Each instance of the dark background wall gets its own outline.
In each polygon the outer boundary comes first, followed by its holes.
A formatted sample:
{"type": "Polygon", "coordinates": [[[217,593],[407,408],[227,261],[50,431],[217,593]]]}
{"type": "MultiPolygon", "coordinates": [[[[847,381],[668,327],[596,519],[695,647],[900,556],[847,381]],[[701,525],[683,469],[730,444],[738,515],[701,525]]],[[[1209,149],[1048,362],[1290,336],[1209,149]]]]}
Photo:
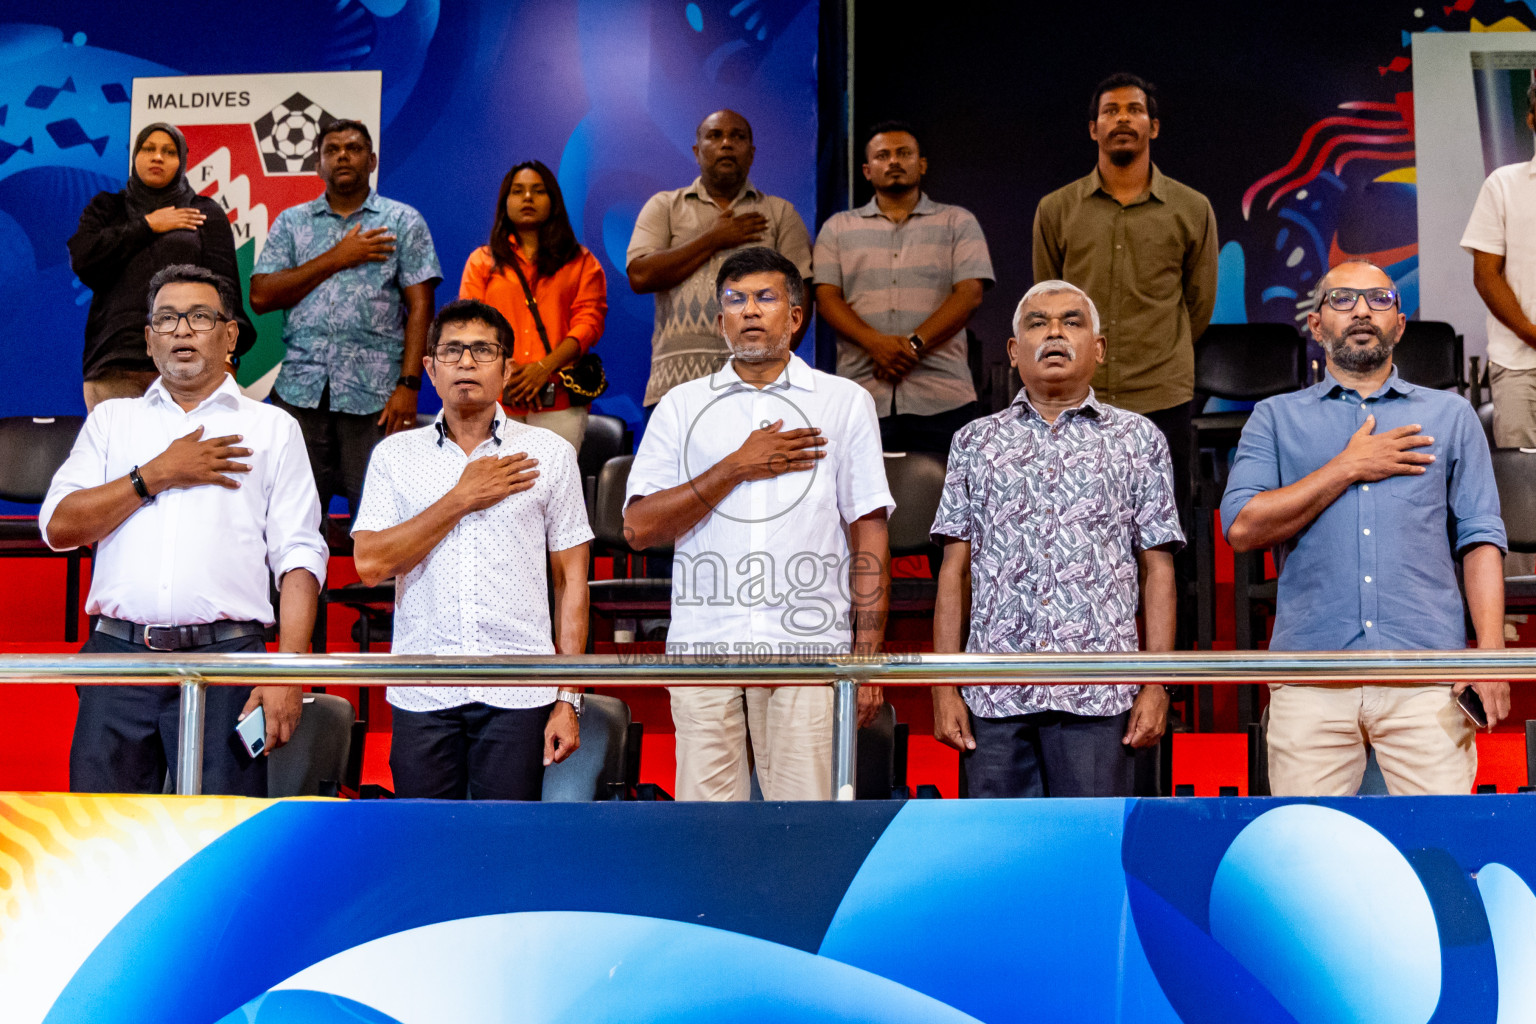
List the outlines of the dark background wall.
{"type": "MultiPolygon", "coordinates": [[[[1084,0],[1071,4],[946,5],[940,16],[897,18],[879,4],[859,3],[856,22],[855,119],[860,127],[891,116],[917,125],[930,168],[927,189],[934,198],[966,206],[978,216],[988,239],[999,280],[972,324],[991,360],[1001,359],[1014,304],[1032,281],[1030,232],[1035,205],[1044,194],[1089,172],[1097,155],[1086,129],[1094,84],[1113,71],[1130,70],[1156,83],[1161,97],[1161,135],[1153,144],[1153,159],[1164,172],[1206,193],[1215,210],[1224,253],[1218,320],[1290,321],[1327,263],[1330,248],[1377,257],[1397,278],[1410,313],[1418,305],[1409,31],[1463,31],[1505,19],[1536,26],[1531,5],[1487,0],[1457,4],[1393,2],[1231,4],[1217,2],[1138,4],[1084,0]],[[1258,190],[1245,219],[1244,193],[1301,151],[1304,173],[1330,143],[1317,178],[1276,198],[1276,192],[1294,173],[1258,190]],[[1334,116],[1364,120],[1366,125],[1318,124],[1334,116]],[[1340,109],[1340,104],[1364,102],[1376,107],[1340,109]],[[1318,125],[1309,146],[1302,138],[1318,125]]],[[[860,176],[853,201],[864,202],[871,194],[860,176]]]]}

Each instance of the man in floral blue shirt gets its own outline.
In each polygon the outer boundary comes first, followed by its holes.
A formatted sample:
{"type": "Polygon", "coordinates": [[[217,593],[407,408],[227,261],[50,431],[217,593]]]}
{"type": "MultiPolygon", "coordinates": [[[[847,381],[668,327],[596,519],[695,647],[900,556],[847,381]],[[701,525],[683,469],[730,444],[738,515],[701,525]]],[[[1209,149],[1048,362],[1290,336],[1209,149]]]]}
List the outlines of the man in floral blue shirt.
{"type": "MultiPolygon", "coordinates": [[[[1172,553],[1182,542],[1167,441],[1148,418],[1100,403],[1088,383],[1106,354],[1094,302],[1076,286],[1055,280],[1038,283],[1025,294],[1016,312],[1007,351],[1025,386],[1009,408],[961,428],[951,446],[946,484],[931,532],[944,548],[935,615],[934,651],[958,654],[968,624],[970,653],[1115,652],[1137,650],[1138,575],[1148,651],[1173,649],[1176,597],[1172,553]]],[[[935,736],[962,752],[962,771],[969,797],[1131,796],[1134,777],[1133,749],[1154,745],[1165,731],[1168,697],[1161,686],[1073,685],[934,687],[935,736]]]]}
{"type": "Polygon", "coordinates": [[[434,309],[433,295],[441,272],[428,227],[415,208],[377,195],[369,183],[378,162],[368,128],[359,121],[335,120],[319,136],[319,172],[327,191],[314,201],[284,210],[273,224],[252,274],[250,300],[256,313],[287,310],[284,337],[287,352],[273,391],[273,403],[291,413],[300,423],[324,510],[333,494],[345,494],[355,515],[371,449],[384,435],[415,426],[422,360],[434,309]]]}

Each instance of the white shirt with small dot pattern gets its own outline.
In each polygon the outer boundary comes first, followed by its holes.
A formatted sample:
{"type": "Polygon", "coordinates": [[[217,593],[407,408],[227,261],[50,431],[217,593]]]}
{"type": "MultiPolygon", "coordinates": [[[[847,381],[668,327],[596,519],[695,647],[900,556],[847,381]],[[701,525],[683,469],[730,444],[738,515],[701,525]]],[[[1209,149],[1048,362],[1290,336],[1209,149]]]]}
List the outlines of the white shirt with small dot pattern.
{"type": "MultiPolygon", "coordinates": [[[[462,518],[436,548],[396,582],[393,652],[442,655],[538,655],[555,653],[547,596],[547,553],[569,549],[592,540],[574,448],[553,432],[508,420],[498,406],[492,436],[469,455],[444,434],[442,415],[430,426],[391,435],[379,443],[371,457],[354,532],[387,530],[420,514],[454,488],[470,459],[525,453],[539,461],[537,478],[530,488],[462,518]]],[[[389,687],[388,700],[395,707],[412,711],[440,710],[477,702],[500,708],[536,708],[555,701],[556,686],[389,687]]]]}

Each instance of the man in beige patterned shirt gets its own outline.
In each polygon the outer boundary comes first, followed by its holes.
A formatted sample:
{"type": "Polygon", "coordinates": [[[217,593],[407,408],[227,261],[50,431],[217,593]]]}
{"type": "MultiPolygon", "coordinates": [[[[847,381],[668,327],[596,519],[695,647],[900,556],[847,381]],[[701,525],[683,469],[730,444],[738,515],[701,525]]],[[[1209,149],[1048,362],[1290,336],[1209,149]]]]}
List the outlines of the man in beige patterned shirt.
{"type": "Polygon", "coordinates": [[[673,386],[718,371],[731,356],[715,325],[719,310],[715,294],[715,274],[728,256],[746,246],[765,245],[788,257],[808,279],[811,271],[811,245],[805,224],[789,201],[760,192],[748,178],[755,151],[749,122],[735,111],[721,110],[708,115],[698,127],[693,150],[701,175],[684,188],[657,193],[646,202],[638,217],[626,255],[626,270],[630,285],[637,294],[656,294],[651,373],[642,404],[652,408],[673,386]]]}

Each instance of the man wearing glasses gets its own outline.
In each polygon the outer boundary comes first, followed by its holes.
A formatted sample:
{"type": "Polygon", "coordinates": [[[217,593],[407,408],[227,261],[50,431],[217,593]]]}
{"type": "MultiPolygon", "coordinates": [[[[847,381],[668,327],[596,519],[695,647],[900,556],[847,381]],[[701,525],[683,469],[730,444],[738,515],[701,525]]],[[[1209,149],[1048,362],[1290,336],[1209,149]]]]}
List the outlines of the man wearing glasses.
{"type": "MultiPolygon", "coordinates": [[[[357,572],[367,586],[395,578],[394,653],[445,655],[536,655],[584,653],[588,621],[587,546],[591,538],[574,448],[554,432],[509,420],[498,401],[510,374],[511,329],[499,311],[474,299],[445,305],[431,326],[424,367],[444,406],[433,425],[392,435],[380,443],[371,459],[353,532],[357,572]],[[558,618],[552,631],[546,595],[546,562],[551,570],[558,618]]],[[[397,796],[406,798],[539,800],[545,768],[577,750],[582,693],[549,686],[469,687],[389,687],[387,697],[394,710],[390,763],[397,796]]]]}
{"type": "MultiPolygon", "coordinates": [[[[791,353],[791,344],[805,317],[805,285],[793,261],[767,247],[751,247],[729,256],[717,273],[718,328],[733,358],[714,374],[673,387],[656,407],[628,476],[624,527],[632,548],[675,547],[668,653],[826,656],[837,653],[879,653],[889,592],[887,515],[895,508],[886,481],[873,398],[855,382],[816,371],[791,353]]],[[[765,800],[828,799],[831,795],[832,695],[824,686],[671,687],[671,708],[676,729],[677,799],[746,800],[751,792],[748,740],[765,800]]],[[[882,703],[879,687],[860,688],[860,723],[871,721],[882,703]]]]}
{"type": "MultiPolygon", "coordinates": [[[[1453,564],[1461,559],[1468,607],[1479,648],[1503,648],[1503,552],[1506,542],[1487,444],[1475,413],[1463,397],[1408,384],[1392,368],[1392,351],[1406,324],[1392,280],[1372,264],[1351,261],[1333,268],[1318,285],[1318,308],[1308,314],[1308,326],[1327,354],[1327,373],[1313,387],[1258,404],[1243,432],[1220,512],[1230,543],[1238,552],[1274,547],[1281,570],[1272,650],[1454,650],[1466,647],[1462,602],[1453,564]]],[[[1270,785],[1274,795],[1345,796],[1356,793],[1366,764],[1366,745],[1374,748],[1389,790],[1395,794],[1464,794],[1471,790],[1476,771],[1475,729],[1456,701],[1468,684],[1410,684],[1271,684],[1268,737],[1270,785]]],[[[1474,683],[1491,727],[1510,712],[1508,683],[1474,683]]]]}
{"type": "MultiPolygon", "coordinates": [[[[56,551],[97,544],[87,611],[98,619],[80,653],[111,653],[264,651],[267,627],[274,622],[267,570],[280,581],[280,651],[307,651],[328,553],[319,533],[320,507],[298,425],[286,412],[244,397],[225,368],[240,333],[234,314],[238,299],[232,283],[199,266],[173,265],[151,279],[147,352],[161,374],[142,398],[107,400],[93,408],[69,457],[55,476],[38,517],[44,539],[56,551]]],[[[179,694],[174,686],[86,686],[79,689],[80,705],[70,755],[71,791],[160,793],[168,770],[175,774],[179,694]]],[[[267,753],[290,739],[303,703],[298,686],[213,687],[207,691],[203,792],[266,797],[266,758],[246,758],[231,734],[237,721],[259,707],[264,711],[267,753]]]]}

